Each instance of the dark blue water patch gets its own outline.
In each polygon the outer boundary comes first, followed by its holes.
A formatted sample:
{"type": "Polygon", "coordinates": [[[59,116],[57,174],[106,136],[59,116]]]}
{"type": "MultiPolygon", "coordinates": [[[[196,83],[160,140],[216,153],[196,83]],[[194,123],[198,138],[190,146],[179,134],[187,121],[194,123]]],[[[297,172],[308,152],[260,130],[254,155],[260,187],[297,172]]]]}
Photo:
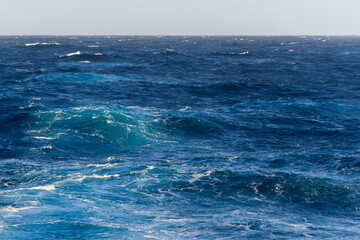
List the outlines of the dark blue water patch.
{"type": "Polygon", "coordinates": [[[113,81],[117,81],[121,80],[121,76],[107,75],[102,74],[102,75],[98,74],[80,73],[50,73],[48,74],[42,74],[34,78],[44,81],[62,82],[66,81],[75,82],[98,82],[113,81]]]}
{"type": "Polygon", "coordinates": [[[359,198],[360,137],[359,64],[357,60],[360,50],[357,37],[299,36],[295,37],[237,36],[226,37],[112,36],[58,36],[0,37],[0,202],[0,239],[125,239],[129,238],[140,239],[309,239],[357,239],[360,233],[359,198]]]}

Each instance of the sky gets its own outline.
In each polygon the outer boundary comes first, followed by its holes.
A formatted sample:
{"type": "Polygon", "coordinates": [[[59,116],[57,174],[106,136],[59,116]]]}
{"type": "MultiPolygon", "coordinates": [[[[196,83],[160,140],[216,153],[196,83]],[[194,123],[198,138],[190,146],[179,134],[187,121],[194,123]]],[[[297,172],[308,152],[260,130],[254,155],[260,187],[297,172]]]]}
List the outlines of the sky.
{"type": "Polygon", "coordinates": [[[360,35],[360,0],[0,0],[0,35],[360,35]]]}

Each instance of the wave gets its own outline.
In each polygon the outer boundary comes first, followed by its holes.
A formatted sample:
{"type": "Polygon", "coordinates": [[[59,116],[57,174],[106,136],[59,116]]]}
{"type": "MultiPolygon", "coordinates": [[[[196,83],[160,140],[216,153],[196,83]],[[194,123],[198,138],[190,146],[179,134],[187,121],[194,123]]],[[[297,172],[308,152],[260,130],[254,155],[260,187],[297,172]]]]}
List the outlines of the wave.
{"type": "Polygon", "coordinates": [[[27,43],[24,45],[28,47],[33,46],[55,46],[53,45],[57,46],[62,44],[55,42],[36,42],[34,43],[27,43]]]}
{"type": "Polygon", "coordinates": [[[77,52],[70,53],[63,55],[58,56],[60,57],[69,57],[79,55],[81,55],[81,52],[79,51],[75,51],[77,52]]]}
{"type": "Polygon", "coordinates": [[[6,207],[0,208],[0,211],[6,212],[17,213],[17,212],[31,209],[36,208],[35,206],[18,207],[17,207],[8,206],[6,207]]]}
{"type": "Polygon", "coordinates": [[[102,56],[105,54],[101,53],[82,53],[81,51],[78,51],[70,53],[63,55],[58,56],[61,58],[68,57],[79,57],[83,58],[90,57],[98,56],[102,56]]]}
{"type": "Polygon", "coordinates": [[[169,48],[165,48],[167,49],[163,52],[166,54],[181,54],[181,52],[174,50],[176,49],[169,48]]]}
{"type": "Polygon", "coordinates": [[[37,74],[37,78],[45,81],[60,82],[99,82],[112,81],[116,81],[123,80],[123,77],[115,75],[107,74],[101,74],[81,73],[46,73],[38,75],[37,74]]]}
{"type": "MultiPolygon", "coordinates": [[[[106,62],[108,56],[106,54],[99,52],[97,52],[93,53],[89,52],[75,51],[77,52],[67,53],[69,54],[60,55],[59,58],[64,59],[64,62],[75,61],[90,63],[91,62],[99,62],[103,63],[104,61],[106,62]]],[[[107,64],[102,64],[105,65],[107,64]]]]}
{"type": "Polygon", "coordinates": [[[290,100],[280,99],[276,100],[265,101],[261,100],[255,101],[246,101],[233,105],[230,109],[235,112],[240,111],[246,111],[250,110],[254,112],[260,111],[264,113],[266,112],[270,114],[278,113],[279,116],[288,117],[294,116],[314,118],[321,121],[320,116],[327,117],[333,117],[337,118],[341,116],[345,119],[360,119],[360,107],[355,105],[348,105],[344,103],[328,101],[295,100],[290,100]]]}
{"type": "Polygon", "coordinates": [[[212,170],[206,170],[203,172],[199,172],[189,175],[188,177],[182,176],[183,181],[179,181],[170,183],[163,183],[153,187],[153,189],[158,189],[158,192],[167,191],[174,194],[187,193],[189,194],[194,193],[212,198],[220,197],[224,199],[240,201],[243,199],[250,201],[261,202],[265,203],[270,201],[274,204],[288,204],[300,209],[312,211],[314,209],[331,213],[336,210],[351,209],[358,209],[359,203],[354,200],[360,197],[355,186],[348,185],[347,183],[335,182],[326,179],[290,173],[276,172],[250,171],[212,170]]]}
{"type": "Polygon", "coordinates": [[[250,54],[249,51],[238,52],[234,52],[232,51],[230,52],[213,52],[212,54],[216,55],[229,56],[245,55],[249,55],[250,54]]]}
{"type": "Polygon", "coordinates": [[[31,142],[33,151],[41,151],[45,154],[60,154],[68,152],[69,155],[76,154],[105,154],[114,153],[135,147],[149,147],[159,145],[171,145],[179,141],[183,141],[189,138],[200,138],[213,135],[221,134],[224,127],[219,119],[207,114],[188,111],[168,111],[135,107],[126,107],[114,106],[78,107],[63,109],[56,109],[48,111],[37,111],[24,123],[29,127],[27,131],[29,141],[31,142]],[[102,151],[97,151],[100,147],[102,151]]]}
{"type": "Polygon", "coordinates": [[[84,107],[64,109],[57,109],[49,111],[38,111],[28,122],[30,128],[28,132],[34,150],[38,149],[46,154],[52,154],[59,155],[66,154],[70,155],[95,154],[103,154],[117,152],[122,149],[133,146],[139,146],[149,144],[154,144],[159,140],[157,131],[151,127],[151,123],[156,119],[150,111],[137,109],[133,110],[122,107],[101,106],[99,107],[84,107]],[[48,148],[44,149],[43,146],[51,146],[51,149],[48,148]],[[101,153],[97,150],[101,148],[101,153]]]}

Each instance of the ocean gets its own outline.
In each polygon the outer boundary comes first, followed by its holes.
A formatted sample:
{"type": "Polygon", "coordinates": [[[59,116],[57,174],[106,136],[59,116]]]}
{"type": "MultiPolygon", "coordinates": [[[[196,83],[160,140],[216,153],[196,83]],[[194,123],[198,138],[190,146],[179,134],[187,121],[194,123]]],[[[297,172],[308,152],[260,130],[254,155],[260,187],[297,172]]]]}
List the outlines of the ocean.
{"type": "Polygon", "coordinates": [[[231,36],[225,37],[189,36],[2,36],[0,43],[0,239],[212,239],[360,239],[360,37],[306,36],[231,36]]]}

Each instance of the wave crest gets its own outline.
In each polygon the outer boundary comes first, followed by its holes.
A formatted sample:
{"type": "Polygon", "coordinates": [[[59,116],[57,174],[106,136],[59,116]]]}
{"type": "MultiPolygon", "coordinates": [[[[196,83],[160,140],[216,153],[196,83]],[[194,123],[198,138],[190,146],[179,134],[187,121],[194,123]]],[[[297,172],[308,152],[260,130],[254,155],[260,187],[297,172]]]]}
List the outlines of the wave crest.
{"type": "Polygon", "coordinates": [[[100,153],[108,154],[135,147],[149,147],[155,145],[173,143],[179,141],[183,141],[189,138],[197,138],[214,134],[221,134],[222,125],[217,119],[206,114],[186,111],[174,111],[135,107],[109,106],[99,106],[95,107],[76,107],[64,109],[57,109],[49,111],[39,111],[34,114],[26,124],[29,126],[28,134],[34,150],[39,150],[46,154],[65,152],[70,151],[68,155],[75,153],[99,153],[99,148],[103,149],[100,153]]]}

